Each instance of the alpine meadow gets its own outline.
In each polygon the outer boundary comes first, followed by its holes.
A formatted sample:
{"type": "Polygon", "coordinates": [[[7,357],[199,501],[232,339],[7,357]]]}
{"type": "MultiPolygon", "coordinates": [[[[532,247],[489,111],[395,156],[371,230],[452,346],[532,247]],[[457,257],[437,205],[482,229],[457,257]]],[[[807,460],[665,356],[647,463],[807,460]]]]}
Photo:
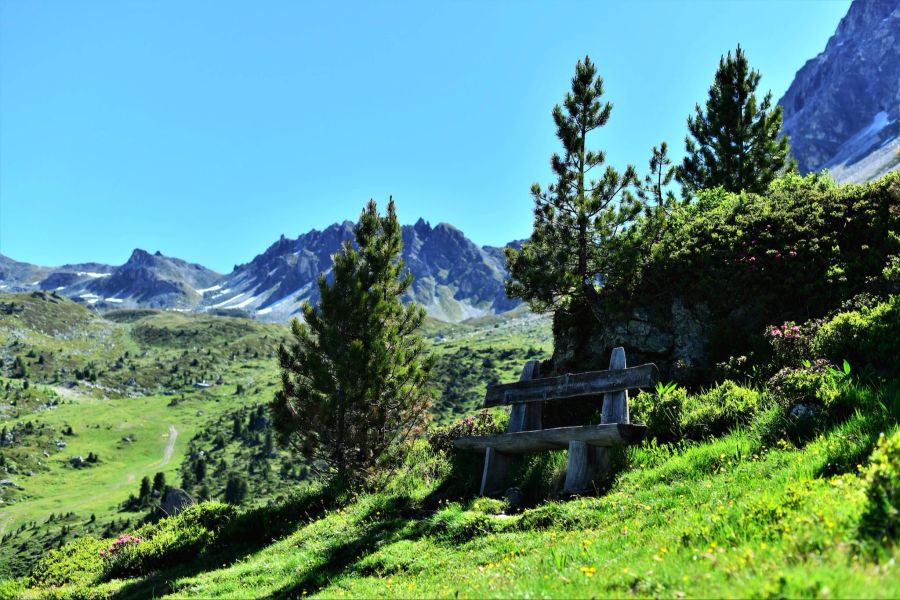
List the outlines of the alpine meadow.
{"type": "Polygon", "coordinates": [[[94,0],[83,5],[0,3],[0,132],[0,598],[293,598],[900,597],[900,87],[900,0],[695,4],[570,4],[587,28],[548,29],[559,8],[538,4],[361,4],[340,8],[317,3],[123,4],[94,0]],[[142,249],[163,246],[197,262],[142,249]],[[247,262],[245,251],[277,239],[247,262]]]}

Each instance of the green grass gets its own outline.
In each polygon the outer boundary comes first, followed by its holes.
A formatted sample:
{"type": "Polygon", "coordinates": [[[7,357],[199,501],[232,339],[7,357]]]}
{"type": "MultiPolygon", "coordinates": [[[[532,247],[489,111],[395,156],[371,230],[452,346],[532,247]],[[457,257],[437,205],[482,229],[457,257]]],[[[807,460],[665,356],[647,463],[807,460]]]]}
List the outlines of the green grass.
{"type": "MultiPolygon", "coordinates": [[[[0,487],[0,536],[9,536],[0,548],[0,576],[26,574],[40,554],[85,534],[99,535],[132,529],[145,513],[121,510],[123,502],[138,491],[141,479],[163,471],[169,484],[180,487],[190,441],[229,469],[244,473],[254,467],[247,506],[264,504],[302,482],[281,478],[282,468],[293,460],[282,450],[273,460],[257,461],[254,439],[237,443],[228,436],[232,414],[270,401],[278,378],[273,349],[286,333],[285,327],[245,319],[154,310],[120,310],[101,316],[73,301],[48,294],[0,294],[0,429],[33,424],[33,433],[18,435],[11,446],[0,447],[0,479],[11,479],[23,489],[0,487]],[[171,460],[163,467],[161,463],[171,424],[178,432],[171,460]],[[72,468],[70,458],[98,454],[99,463],[83,469],[72,468]],[[213,432],[225,433],[228,443],[220,450],[212,452],[213,432]],[[28,386],[11,365],[17,356],[26,364],[28,386]],[[193,385],[203,380],[214,386],[203,390],[193,385]],[[71,426],[74,436],[63,434],[71,426]]],[[[546,359],[550,349],[549,319],[517,314],[452,325],[431,322],[427,334],[438,357],[438,378],[444,400],[435,406],[435,419],[442,423],[480,404],[488,380],[515,379],[530,349],[546,359]],[[485,356],[498,359],[489,369],[482,364],[485,356]],[[449,378],[449,364],[464,376],[449,378]]],[[[225,480],[210,466],[210,497],[222,498],[225,480]]],[[[299,477],[303,465],[292,464],[291,477],[299,477]]]]}
{"type": "MultiPolygon", "coordinates": [[[[277,597],[310,595],[328,597],[478,597],[711,596],[896,597],[900,592],[896,545],[870,542],[859,535],[859,520],[865,505],[864,483],[858,472],[882,430],[897,431],[895,416],[886,408],[897,401],[873,390],[857,389],[861,410],[799,448],[783,440],[769,446],[743,428],[709,442],[669,446],[647,445],[628,451],[627,463],[606,495],[540,503],[520,512],[505,511],[502,502],[471,498],[472,489],[458,488],[460,465],[420,441],[400,469],[382,480],[378,491],[352,497],[313,487],[282,506],[248,513],[217,530],[197,548],[197,560],[184,564],[155,549],[142,560],[139,546],[130,562],[154,559],[155,568],[124,579],[112,579],[94,571],[92,583],[65,587],[60,591],[77,595],[94,588],[125,597],[173,595],[180,597],[277,597]],[[254,529],[288,512],[293,515],[278,531],[258,534],[254,529]]],[[[162,522],[162,539],[177,539],[182,524],[162,522]]],[[[35,587],[27,594],[40,597],[46,591],[35,587]]],[[[547,461],[547,469],[559,469],[559,461],[547,461]]]]}

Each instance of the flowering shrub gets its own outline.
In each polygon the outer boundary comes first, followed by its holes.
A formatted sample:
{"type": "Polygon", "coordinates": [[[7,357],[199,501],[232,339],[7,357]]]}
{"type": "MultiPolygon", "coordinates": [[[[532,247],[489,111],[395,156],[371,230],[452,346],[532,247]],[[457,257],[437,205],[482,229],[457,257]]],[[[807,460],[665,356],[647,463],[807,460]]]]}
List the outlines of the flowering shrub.
{"type": "Polygon", "coordinates": [[[447,426],[435,428],[428,436],[428,442],[433,449],[449,452],[453,447],[454,440],[468,436],[488,435],[504,432],[503,424],[497,422],[491,412],[484,410],[477,415],[463,418],[447,426]]]}
{"type": "Polygon", "coordinates": [[[130,544],[137,544],[143,541],[141,537],[128,534],[123,534],[112,543],[107,549],[98,551],[101,557],[112,557],[120,551],[126,546],[130,544]]]}
{"type": "Polygon", "coordinates": [[[799,340],[802,336],[801,328],[793,322],[786,322],[781,326],[775,325],[767,327],[767,335],[774,340],[799,340]]]}

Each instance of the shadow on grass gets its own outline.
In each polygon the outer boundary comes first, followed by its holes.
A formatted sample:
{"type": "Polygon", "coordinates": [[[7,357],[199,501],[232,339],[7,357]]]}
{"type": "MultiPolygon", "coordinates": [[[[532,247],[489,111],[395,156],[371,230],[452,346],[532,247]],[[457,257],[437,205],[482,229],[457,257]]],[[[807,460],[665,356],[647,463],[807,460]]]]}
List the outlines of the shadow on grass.
{"type": "MultiPolygon", "coordinates": [[[[463,501],[476,497],[484,457],[474,454],[451,456],[452,467],[447,477],[426,497],[414,499],[406,495],[385,496],[382,502],[374,502],[366,512],[355,516],[354,521],[360,532],[351,539],[325,549],[313,564],[298,573],[281,588],[272,593],[273,597],[286,598],[315,593],[330,585],[362,558],[379,548],[403,540],[414,541],[429,533],[428,518],[436,512],[445,500],[463,501]]],[[[280,504],[249,511],[240,515],[222,529],[190,563],[167,567],[125,585],[116,593],[119,598],[144,598],[173,593],[184,587],[175,584],[176,580],[227,567],[268,545],[291,534],[322,516],[325,511],[346,504],[352,498],[346,489],[333,485],[280,504]]],[[[526,489],[535,491],[528,504],[537,503],[547,498],[546,493],[540,495],[537,490],[547,483],[546,471],[561,459],[542,459],[537,454],[530,468],[514,472],[526,489]]],[[[625,451],[614,453],[609,477],[600,483],[597,492],[602,494],[608,490],[620,470],[625,467],[625,451]]]]}
{"type": "Polygon", "coordinates": [[[176,591],[175,581],[180,578],[192,577],[206,571],[228,566],[272,543],[289,535],[298,529],[317,519],[327,510],[346,500],[348,496],[347,489],[335,482],[316,490],[306,490],[279,504],[256,508],[240,514],[219,531],[209,543],[197,549],[195,558],[189,562],[176,565],[166,565],[141,578],[126,584],[117,592],[116,597],[125,598],[141,598],[154,597],[176,591]]]}

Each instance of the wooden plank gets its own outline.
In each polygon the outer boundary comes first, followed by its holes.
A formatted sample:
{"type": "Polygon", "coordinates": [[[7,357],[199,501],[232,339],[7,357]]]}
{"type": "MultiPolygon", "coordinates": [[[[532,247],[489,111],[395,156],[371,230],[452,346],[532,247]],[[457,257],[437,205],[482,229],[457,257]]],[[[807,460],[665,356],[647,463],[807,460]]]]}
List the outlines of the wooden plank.
{"type": "MultiPolygon", "coordinates": [[[[499,494],[505,491],[504,487],[510,470],[514,465],[518,457],[507,455],[489,447],[485,453],[485,460],[480,489],[481,496],[499,494]]],[[[542,405],[538,404],[527,405],[523,404],[512,407],[506,433],[513,433],[525,430],[541,429],[541,413],[542,405]]],[[[520,381],[525,381],[539,377],[540,363],[536,359],[526,362],[520,377],[520,381]]]]}
{"type": "MultiPolygon", "coordinates": [[[[593,491],[597,485],[608,473],[611,460],[610,449],[605,447],[593,447],[579,441],[571,441],[569,448],[564,494],[579,494],[593,491]]],[[[604,394],[601,412],[601,424],[629,423],[628,390],[618,390],[604,394]]],[[[627,370],[626,358],[624,348],[617,347],[612,350],[608,371],[613,372],[627,370]]]]}
{"type": "MultiPolygon", "coordinates": [[[[617,390],[605,393],[601,410],[601,423],[630,423],[630,418],[627,400],[628,396],[627,390],[617,390]]],[[[610,360],[609,372],[623,372],[628,371],[626,363],[626,358],[624,348],[618,347],[613,349],[610,360]]],[[[656,379],[658,380],[659,373],[656,369],[656,379]]]]}
{"type": "Polygon", "coordinates": [[[577,426],[483,436],[467,436],[455,440],[454,445],[457,449],[483,452],[490,447],[504,454],[524,454],[548,450],[567,449],[571,441],[580,441],[592,446],[609,447],[621,445],[630,445],[639,443],[645,435],[647,429],[645,425],[625,424],[603,424],[599,425],[577,426]]]}
{"type": "Polygon", "coordinates": [[[659,381],[659,371],[654,363],[613,371],[601,371],[572,374],[551,378],[523,381],[505,384],[497,384],[489,386],[485,398],[485,407],[571,398],[607,393],[621,392],[630,389],[652,387],[659,381]]]}
{"type": "MultiPolygon", "coordinates": [[[[520,403],[515,404],[511,407],[508,422],[507,433],[511,433],[530,430],[538,430],[542,429],[542,403],[520,403]]],[[[534,380],[539,378],[540,368],[540,363],[536,360],[531,360],[526,363],[522,376],[520,377],[520,381],[534,380]],[[525,377],[527,372],[528,377],[525,377]]]]}

